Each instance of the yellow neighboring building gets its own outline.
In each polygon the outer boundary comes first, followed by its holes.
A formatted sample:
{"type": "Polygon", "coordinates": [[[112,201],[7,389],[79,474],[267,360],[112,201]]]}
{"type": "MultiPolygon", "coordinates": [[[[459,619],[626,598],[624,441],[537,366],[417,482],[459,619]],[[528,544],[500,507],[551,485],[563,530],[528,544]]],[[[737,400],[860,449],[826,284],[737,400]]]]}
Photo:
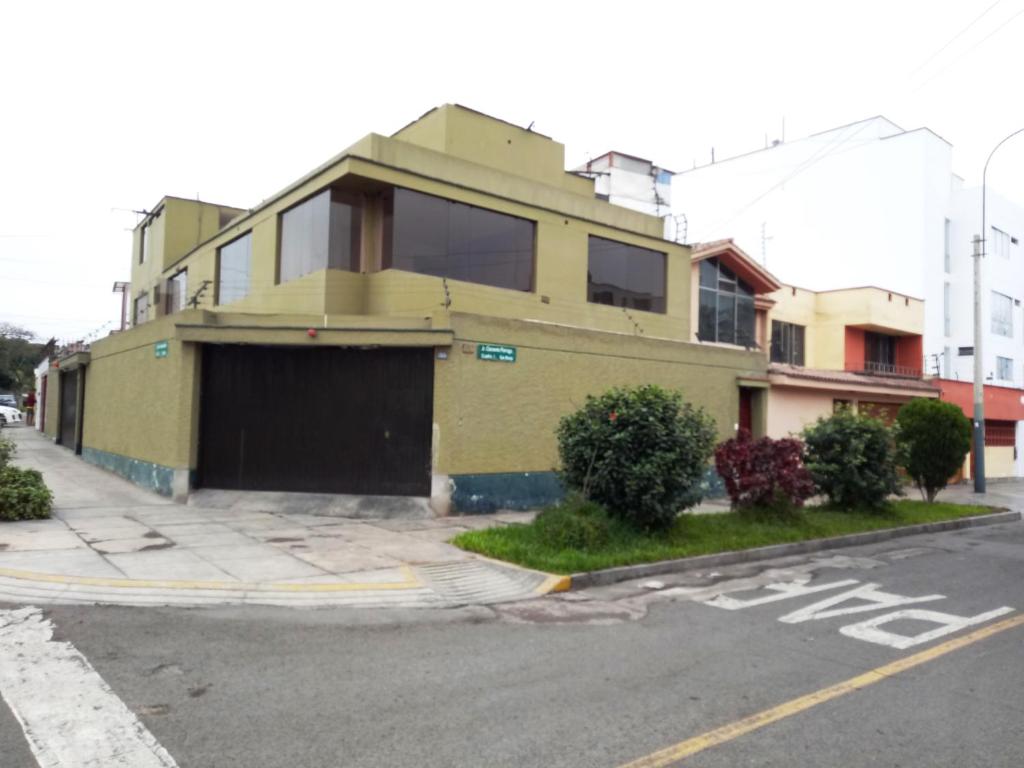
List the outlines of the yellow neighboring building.
{"type": "Polygon", "coordinates": [[[843,406],[892,422],[900,405],[915,397],[938,398],[939,390],[923,378],[922,336],[924,324],[924,304],[921,300],[871,286],[820,292],[784,285],[772,295],[769,379],[768,435],[776,438],[799,433],[805,426],[843,406]]]}
{"type": "Polygon", "coordinates": [[[193,487],[427,497],[437,513],[537,506],[558,496],[554,431],[559,418],[610,386],[653,382],[678,391],[713,415],[723,438],[734,433],[743,406],[756,433],[766,426],[766,356],[746,341],[753,332],[723,308],[718,323],[733,330],[721,343],[697,343],[691,330],[691,249],[662,238],[663,220],[596,199],[592,180],[564,171],[564,147],[547,137],[456,105],[445,104],[388,137],[373,133],[251,210],[165,197],[135,230],[131,288],[133,329],[107,337],[65,365],[47,391],[47,409],[70,403],[63,417],[47,419],[48,432],[92,462],[167,495],[184,498],[193,487]]]}

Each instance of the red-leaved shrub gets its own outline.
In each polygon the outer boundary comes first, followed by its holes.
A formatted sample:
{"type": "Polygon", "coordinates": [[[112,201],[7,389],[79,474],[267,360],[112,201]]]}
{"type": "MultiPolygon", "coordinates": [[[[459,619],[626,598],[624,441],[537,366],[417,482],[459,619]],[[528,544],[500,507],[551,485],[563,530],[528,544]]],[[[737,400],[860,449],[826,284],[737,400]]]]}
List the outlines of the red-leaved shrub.
{"type": "Polygon", "coordinates": [[[815,493],[815,486],[810,473],[802,463],[803,445],[798,439],[786,438],[776,440],[766,437],[754,439],[747,430],[740,430],[737,437],[720,443],[715,450],[715,465],[734,507],[741,510],[759,510],[782,513],[799,507],[815,493]]]}

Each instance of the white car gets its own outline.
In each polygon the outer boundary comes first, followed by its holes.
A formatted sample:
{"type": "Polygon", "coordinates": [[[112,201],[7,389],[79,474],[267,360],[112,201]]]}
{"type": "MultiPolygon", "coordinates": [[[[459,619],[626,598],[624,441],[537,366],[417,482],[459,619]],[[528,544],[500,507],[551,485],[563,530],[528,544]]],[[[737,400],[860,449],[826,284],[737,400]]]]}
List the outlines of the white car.
{"type": "Polygon", "coordinates": [[[0,405],[0,422],[3,426],[18,425],[23,424],[23,414],[17,409],[12,407],[0,405]]]}

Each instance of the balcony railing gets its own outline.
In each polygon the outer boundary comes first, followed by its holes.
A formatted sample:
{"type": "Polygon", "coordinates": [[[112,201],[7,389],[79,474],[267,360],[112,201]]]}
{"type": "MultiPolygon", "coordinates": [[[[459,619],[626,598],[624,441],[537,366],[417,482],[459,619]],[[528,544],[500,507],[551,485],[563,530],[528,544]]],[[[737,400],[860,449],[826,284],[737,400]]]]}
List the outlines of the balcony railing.
{"type": "Polygon", "coordinates": [[[867,375],[885,376],[905,378],[922,378],[922,372],[921,368],[897,365],[884,362],[874,361],[865,361],[861,364],[847,365],[846,371],[867,375]]]}

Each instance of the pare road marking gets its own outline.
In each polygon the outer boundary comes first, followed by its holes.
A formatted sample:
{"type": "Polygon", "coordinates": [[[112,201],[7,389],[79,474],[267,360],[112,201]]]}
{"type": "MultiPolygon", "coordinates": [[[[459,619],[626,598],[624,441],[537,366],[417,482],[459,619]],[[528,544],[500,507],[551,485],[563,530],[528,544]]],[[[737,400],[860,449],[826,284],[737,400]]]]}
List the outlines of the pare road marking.
{"type": "MultiPolygon", "coordinates": [[[[841,627],[839,632],[847,637],[899,649],[906,649],[990,620],[1014,611],[1012,607],[1003,607],[970,617],[920,609],[900,609],[862,622],[841,627]],[[929,622],[940,626],[914,635],[905,635],[882,629],[883,625],[902,619],[929,622]]],[[[828,597],[779,617],[780,622],[794,624],[892,608],[900,606],[946,599],[944,595],[936,594],[912,597],[882,591],[879,583],[867,583],[828,597]],[[851,605],[842,605],[854,600],[859,602],[851,605]]],[[[767,584],[763,588],[768,594],[742,600],[722,593],[699,603],[727,610],[738,610],[787,600],[860,583],[856,580],[849,579],[808,587],[810,578],[806,577],[792,581],[767,584]]]]}
{"type": "Polygon", "coordinates": [[[110,688],[80,652],[71,643],[52,640],[54,625],[43,617],[40,609],[31,606],[15,610],[0,610],[0,693],[18,721],[40,768],[176,768],[176,762],[110,688]]]}

